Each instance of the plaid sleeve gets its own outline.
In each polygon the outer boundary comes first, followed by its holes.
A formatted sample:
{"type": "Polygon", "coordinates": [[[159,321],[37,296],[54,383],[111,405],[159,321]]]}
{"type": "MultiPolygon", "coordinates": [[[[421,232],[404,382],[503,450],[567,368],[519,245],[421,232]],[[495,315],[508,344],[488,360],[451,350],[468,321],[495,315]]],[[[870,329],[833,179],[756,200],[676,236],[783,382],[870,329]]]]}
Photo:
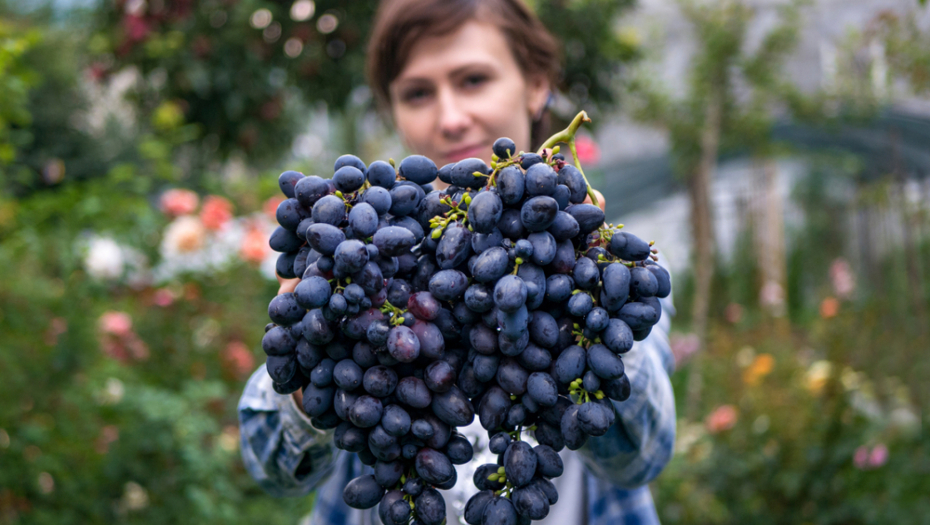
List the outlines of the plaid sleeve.
{"type": "Polygon", "coordinates": [[[331,431],[321,431],[312,426],[308,417],[297,405],[292,395],[279,395],[272,389],[272,381],[263,363],[249,379],[238,405],[242,456],[246,469],[265,491],[274,496],[298,496],[307,494],[333,473],[334,448],[331,431]]]}
{"type": "Polygon", "coordinates": [[[622,488],[632,488],[644,485],[656,477],[670,460],[674,447],[676,416],[673,392],[669,376],[673,366],[673,361],[668,339],[669,318],[674,312],[670,299],[662,300],[663,316],[646,339],[635,344],[631,351],[623,355],[625,370],[631,384],[631,397],[623,402],[613,402],[617,415],[617,421],[604,436],[589,438],[587,444],[580,450],[587,466],[594,475],[622,488]]]}

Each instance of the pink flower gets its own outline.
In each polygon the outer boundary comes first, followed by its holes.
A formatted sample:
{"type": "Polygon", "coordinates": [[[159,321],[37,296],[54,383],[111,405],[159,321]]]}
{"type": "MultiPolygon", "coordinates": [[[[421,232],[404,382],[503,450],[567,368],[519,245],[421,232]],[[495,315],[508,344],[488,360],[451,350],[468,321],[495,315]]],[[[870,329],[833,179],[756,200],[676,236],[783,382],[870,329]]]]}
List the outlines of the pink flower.
{"type": "Polygon", "coordinates": [[[107,311],[98,319],[98,326],[103,333],[108,334],[112,334],[118,336],[126,336],[132,332],[132,321],[130,316],[126,312],[107,311]]]}
{"type": "Polygon", "coordinates": [[[685,362],[700,349],[700,340],[696,334],[691,333],[683,335],[673,335],[670,342],[673,355],[676,363],[676,367],[685,362]]]}
{"type": "Polygon", "coordinates": [[[738,410],[732,405],[722,405],[715,409],[704,421],[709,433],[715,434],[733,428],[738,420],[738,410]]]}
{"type": "Polygon", "coordinates": [[[869,451],[866,446],[861,446],[856,449],[853,458],[853,463],[857,469],[864,470],[868,467],[869,451]]]}
{"type": "Polygon", "coordinates": [[[163,212],[170,216],[188,215],[195,211],[199,203],[199,198],[195,192],[183,189],[171,189],[162,194],[160,201],[160,207],[163,212]]]}
{"type": "Polygon", "coordinates": [[[128,41],[133,42],[138,42],[143,40],[148,36],[150,29],[148,22],[141,16],[127,14],[123,20],[124,30],[128,41]]]}
{"type": "Polygon", "coordinates": [[[240,255],[243,260],[252,263],[260,263],[264,260],[270,249],[267,236],[258,227],[252,227],[246,233],[243,238],[240,248],[240,255]]]}
{"type": "Polygon", "coordinates": [[[589,137],[584,135],[576,137],[575,143],[578,159],[582,164],[587,164],[596,165],[600,160],[601,156],[599,147],[595,141],[589,137]]]}
{"type": "Polygon", "coordinates": [[[877,468],[882,466],[887,462],[889,454],[887,446],[882,443],[878,443],[871,451],[868,458],[868,463],[871,468],[877,468]]]}
{"type": "Polygon", "coordinates": [[[206,228],[213,230],[218,230],[232,218],[232,211],[233,207],[230,201],[222,197],[211,195],[205,198],[201,209],[200,218],[206,228]]]}
{"type": "Polygon", "coordinates": [[[726,320],[731,324],[735,324],[739,323],[742,318],[743,314],[743,308],[740,304],[736,303],[730,303],[725,309],[724,315],[726,320]]]}
{"type": "Polygon", "coordinates": [[[247,377],[252,371],[255,365],[254,355],[242,341],[231,341],[224,349],[222,353],[222,359],[227,369],[240,379],[247,377]]]}
{"type": "Polygon", "coordinates": [[[163,307],[170,306],[174,302],[175,298],[175,294],[170,290],[166,288],[160,288],[155,291],[153,298],[153,303],[158,306],[163,307]]]}
{"type": "Polygon", "coordinates": [[[854,276],[847,261],[842,258],[838,258],[831,263],[829,271],[831,281],[834,292],[840,299],[848,299],[855,290],[856,285],[854,276]]]}

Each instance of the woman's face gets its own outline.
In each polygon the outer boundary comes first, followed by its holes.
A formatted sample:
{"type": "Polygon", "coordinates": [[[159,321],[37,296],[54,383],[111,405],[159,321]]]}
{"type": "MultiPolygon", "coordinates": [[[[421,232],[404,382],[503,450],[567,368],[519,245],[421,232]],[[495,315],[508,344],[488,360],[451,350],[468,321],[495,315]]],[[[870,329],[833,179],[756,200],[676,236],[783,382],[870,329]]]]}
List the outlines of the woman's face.
{"type": "Polygon", "coordinates": [[[490,159],[492,142],[501,136],[514,140],[517,150],[530,150],[531,119],[541,111],[548,96],[549,85],[544,76],[525,78],[512,53],[504,35],[499,28],[491,23],[469,21],[452,34],[422,39],[415,43],[405,66],[390,87],[392,113],[397,129],[408,148],[414,152],[430,158],[439,166],[472,157],[490,159]]]}

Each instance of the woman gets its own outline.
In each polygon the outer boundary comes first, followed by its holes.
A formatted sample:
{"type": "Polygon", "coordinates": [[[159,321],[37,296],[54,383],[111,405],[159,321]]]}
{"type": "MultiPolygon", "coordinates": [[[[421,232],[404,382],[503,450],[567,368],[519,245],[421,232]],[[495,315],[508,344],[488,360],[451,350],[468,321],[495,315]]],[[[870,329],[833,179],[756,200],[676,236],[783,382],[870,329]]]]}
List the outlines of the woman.
{"type": "MultiPolygon", "coordinates": [[[[442,165],[471,157],[490,158],[492,141],[501,136],[513,138],[519,150],[530,151],[545,139],[544,113],[558,65],[556,42],[535,16],[518,0],[395,0],[381,4],[369,47],[368,72],[374,93],[409,149],[442,165]]],[[[668,315],[664,315],[649,337],[623,357],[633,392],[629,401],[614,404],[618,414],[617,423],[606,436],[591,439],[579,452],[562,451],[565,473],[554,480],[561,498],[542,523],[658,523],[647,483],[660,472],[672,455],[675,423],[674,403],[668,375],[671,359],[667,339],[668,315]]],[[[250,379],[239,406],[244,460],[249,471],[270,494],[296,496],[318,491],[310,524],[379,523],[375,512],[352,510],[342,500],[343,487],[364,468],[354,455],[334,449],[331,432],[314,429],[300,407],[300,393],[284,397],[273,392],[270,379],[263,366],[250,379]]],[[[495,460],[486,449],[486,435],[479,426],[463,431],[478,442],[474,461],[459,467],[457,487],[445,493],[449,525],[460,522],[465,501],[476,489],[470,487],[474,467],[495,460]]],[[[282,282],[281,292],[293,290],[294,282],[282,282]]]]}

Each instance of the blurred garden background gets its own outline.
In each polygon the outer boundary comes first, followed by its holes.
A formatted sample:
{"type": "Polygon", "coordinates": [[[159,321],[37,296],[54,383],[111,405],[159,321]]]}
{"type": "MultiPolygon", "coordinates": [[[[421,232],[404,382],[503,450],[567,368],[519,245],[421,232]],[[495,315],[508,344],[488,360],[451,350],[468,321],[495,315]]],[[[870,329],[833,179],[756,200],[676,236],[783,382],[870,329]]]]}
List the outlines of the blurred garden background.
{"type": "MultiPolygon", "coordinates": [[[[930,433],[924,423],[930,404],[930,8],[917,0],[534,0],[529,2],[564,43],[565,69],[553,112],[556,124],[584,108],[594,119],[577,152],[607,197],[609,218],[654,239],[674,272],[677,311],[672,328],[679,424],[675,458],[651,488],[664,524],[790,523],[930,523],[930,433]]],[[[262,360],[259,341],[276,284],[268,241],[278,200],[277,174],[288,168],[328,176],[338,154],[355,151],[367,162],[405,155],[401,144],[377,116],[361,69],[374,0],[0,0],[0,524],[143,523],[295,523],[312,508],[314,498],[274,499],[265,495],[241,467],[235,406],[246,379],[262,360]]]]}

